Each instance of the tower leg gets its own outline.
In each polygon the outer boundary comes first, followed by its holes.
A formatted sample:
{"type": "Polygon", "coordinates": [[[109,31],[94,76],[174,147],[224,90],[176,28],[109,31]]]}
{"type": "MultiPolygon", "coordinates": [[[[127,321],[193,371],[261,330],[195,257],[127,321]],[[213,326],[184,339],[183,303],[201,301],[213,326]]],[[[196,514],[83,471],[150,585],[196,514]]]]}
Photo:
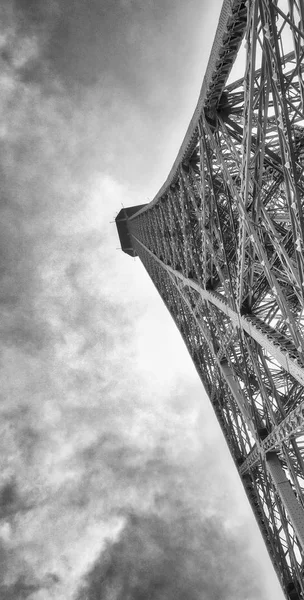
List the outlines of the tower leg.
{"type": "Polygon", "coordinates": [[[304,550],[304,509],[297,499],[290,482],[286,476],[276,452],[270,452],[266,454],[267,467],[281,500],[290,519],[299,541],[300,545],[304,550]]]}

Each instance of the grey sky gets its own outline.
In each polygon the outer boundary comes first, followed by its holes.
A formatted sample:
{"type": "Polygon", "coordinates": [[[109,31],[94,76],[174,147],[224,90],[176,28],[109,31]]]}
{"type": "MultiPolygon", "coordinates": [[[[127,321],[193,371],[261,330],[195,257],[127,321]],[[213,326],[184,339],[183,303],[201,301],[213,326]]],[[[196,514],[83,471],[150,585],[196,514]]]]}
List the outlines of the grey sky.
{"type": "Polygon", "coordinates": [[[196,102],[214,34],[221,2],[159,0],[102,2],[6,0],[0,5],[1,115],[1,303],[0,570],[0,596],[5,600],[139,599],[280,600],[280,592],[220,432],[180,337],[142,266],[116,250],[118,241],[114,225],[109,223],[121,207],[142,203],[153,197],[169,172],[196,102]]]}

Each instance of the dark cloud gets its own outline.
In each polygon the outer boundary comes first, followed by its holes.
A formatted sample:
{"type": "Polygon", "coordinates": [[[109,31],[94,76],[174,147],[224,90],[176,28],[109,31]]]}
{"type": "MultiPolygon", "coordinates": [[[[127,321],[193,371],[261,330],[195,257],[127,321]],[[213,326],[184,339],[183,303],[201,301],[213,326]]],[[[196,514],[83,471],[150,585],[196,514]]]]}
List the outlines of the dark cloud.
{"type": "Polygon", "coordinates": [[[187,35],[188,31],[197,27],[197,22],[207,10],[207,6],[194,0],[185,7],[183,2],[170,0],[160,1],[90,0],[84,3],[79,0],[71,2],[56,0],[46,4],[39,0],[28,1],[16,0],[16,11],[18,30],[24,35],[35,36],[39,43],[39,60],[47,63],[64,85],[77,85],[92,86],[98,82],[103,85],[105,76],[110,74],[135,95],[140,96],[142,101],[148,86],[152,90],[151,79],[154,87],[164,83],[165,75],[172,81],[183,80],[179,76],[179,62],[189,54],[193,48],[193,38],[187,35]],[[180,36],[182,30],[185,36],[180,36]]]}
{"type": "Polygon", "coordinates": [[[16,2],[14,11],[6,0],[8,26],[11,33],[4,39],[2,50],[19,81],[25,85],[37,87],[46,95],[68,98],[78,107],[84,125],[78,157],[83,168],[84,158],[95,169],[103,165],[103,169],[111,174],[132,181],[134,188],[145,179],[145,193],[149,198],[163,182],[170,168],[195,105],[212,40],[209,34],[211,27],[215,29],[221,0],[213,4],[192,0],[186,4],[180,0],[118,1],[92,0],[88,2],[56,0],[50,3],[34,2],[16,2]],[[145,176],[146,164],[150,164],[149,177],[145,176]],[[201,72],[195,67],[197,59],[202,66],[201,72]],[[148,143],[149,147],[148,153],[141,151],[148,143]],[[126,156],[133,156],[131,161],[126,160],[126,156]]]}
{"type": "MultiPolygon", "coordinates": [[[[236,519],[225,507],[229,480],[218,489],[217,478],[224,478],[218,461],[224,448],[213,420],[201,405],[202,389],[195,386],[189,360],[177,342],[178,336],[142,267],[114,250],[118,245],[114,224],[108,224],[121,204],[141,204],[165,177],[174,158],[172,138],[179,146],[185,127],[179,120],[183,109],[187,122],[193,103],[193,60],[204,45],[198,32],[205,27],[203,17],[208,5],[194,0],[190,2],[122,0],[118,2],[8,1],[1,2],[1,65],[0,130],[1,144],[0,245],[1,421],[0,450],[0,573],[3,583],[0,593],[5,600],[27,598],[34,600],[70,600],[85,574],[95,564],[84,585],[91,595],[104,576],[103,597],[110,598],[111,584],[120,598],[161,598],[165,593],[197,599],[200,585],[216,598],[220,577],[237,599],[237,584],[232,578],[247,550],[226,524],[236,519]],[[218,578],[214,566],[219,554],[218,578]]],[[[263,597],[241,565],[237,578],[250,599],[263,597]]]]}
{"type": "Polygon", "coordinates": [[[9,513],[16,504],[17,497],[16,482],[7,482],[0,491],[0,514],[2,517],[9,513]]]}
{"type": "Polygon", "coordinates": [[[48,573],[43,580],[39,581],[33,576],[29,574],[20,576],[14,584],[10,585],[0,585],[1,600],[26,600],[35,597],[38,592],[46,593],[49,588],[56,585],[60,580],[58,576],[54,573],[48,573]]]}
{"type": "Polygon", "coordinates": [[[38,584],[32,583],[27,582],[25,576],[21,576],[12,586],[5,586],[1,585],[0,590],[3,600],[25,600],[29,598],[42,587],[38,584]]]}
{"type": "Polygon", "coordinates": [[[214,518],[199,519],[180,502],[177,506],[171,505],[168,514],[133,514],[129,515],[123,532],[118,542],[108,545],[86,578],[83,587],[78,591],[77,600],[107,600],[111,599],[138,600],[209,600],[241,600],[245,597],[249,600],[258,597],[262,600],[256,580],[255,566],[248,574],[243,556],[244,549],[239,541],[227,536],[220,522],[214,518]]]}

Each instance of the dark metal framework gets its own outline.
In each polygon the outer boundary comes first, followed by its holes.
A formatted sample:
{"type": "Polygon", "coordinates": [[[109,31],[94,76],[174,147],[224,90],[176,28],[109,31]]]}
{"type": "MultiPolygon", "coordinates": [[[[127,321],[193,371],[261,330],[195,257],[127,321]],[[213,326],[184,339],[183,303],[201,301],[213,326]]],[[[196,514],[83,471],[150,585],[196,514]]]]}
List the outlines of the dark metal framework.
{"type": "Polygon", "coordinates": [[[303,203],[304,199],[304,0],[224,0],[222,11],[199,101],[180,151],[166,182],[152,202],[126,218],[133,251],[139,256],[163,299],[182,335],[212,404],[234,460],[286,597],[292,600],[304,598],[304,241],[303,203]],[[242,57],[246,72],[234,84],[226,85],[233,63],[238,56],[242,57]]]}

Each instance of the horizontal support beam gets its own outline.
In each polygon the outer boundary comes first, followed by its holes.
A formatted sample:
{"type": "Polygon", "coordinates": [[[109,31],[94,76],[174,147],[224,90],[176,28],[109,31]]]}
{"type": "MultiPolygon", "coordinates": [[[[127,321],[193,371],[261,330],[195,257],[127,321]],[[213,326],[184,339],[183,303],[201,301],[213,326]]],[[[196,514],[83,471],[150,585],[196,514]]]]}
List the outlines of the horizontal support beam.
{"type": "Polygon", "coordinates": [[[260,444],[260,448],[255,447],[245,460],[239,469],[239,473],[243,475],[259,462],[264,455],[278,446],[278,445],[287,440],[293,435],[304,433],[304,400],[296,408],[289,413],[286,417],[260,444]]]}

